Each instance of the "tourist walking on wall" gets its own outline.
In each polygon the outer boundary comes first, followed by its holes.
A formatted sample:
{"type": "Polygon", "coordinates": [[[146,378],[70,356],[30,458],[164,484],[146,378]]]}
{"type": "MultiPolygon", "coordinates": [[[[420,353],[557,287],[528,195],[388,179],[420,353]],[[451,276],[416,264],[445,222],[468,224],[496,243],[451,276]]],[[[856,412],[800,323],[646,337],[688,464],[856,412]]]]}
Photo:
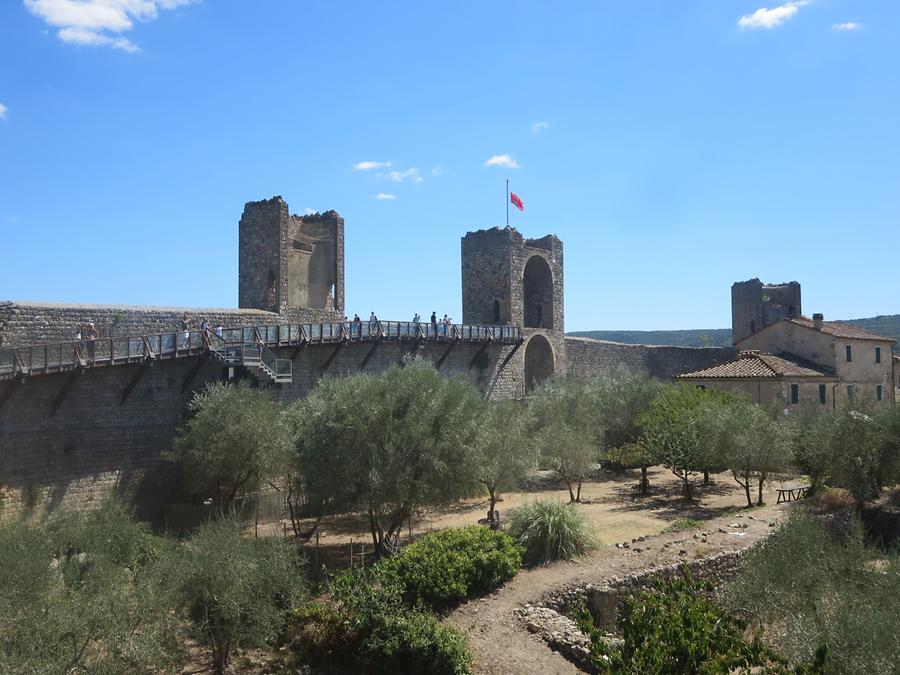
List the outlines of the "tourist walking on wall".
{"type": "Polygon", "coordinates": [[[432,332],[436,338],[438,334],[438,327],[436,311],[433,311],[430,318],[430,322],[432,327],[432,332]]]}
{"type": "Polygon", "coordinates": [[[183,348],[187,348],[189,346],[190,338],[190,321],[187,313],[184,313],[183,317],[181,321],[182,337],[182,343],[183,348]]]}

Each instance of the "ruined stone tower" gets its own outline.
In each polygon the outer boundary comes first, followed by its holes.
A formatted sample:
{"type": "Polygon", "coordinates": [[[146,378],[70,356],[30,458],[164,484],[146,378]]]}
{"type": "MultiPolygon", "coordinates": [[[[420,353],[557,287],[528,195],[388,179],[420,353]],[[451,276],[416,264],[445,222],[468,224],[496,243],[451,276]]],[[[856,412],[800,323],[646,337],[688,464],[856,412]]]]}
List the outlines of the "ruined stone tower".
{"type": "Polygon", "coordinates": [[[563,243],[554,234],[538,239],[525,239],[512,227],[468,232],[461,241],[463,322],[477,324],[508,324],[522,326],[526,338],[523,361],[525,389],[530,389],[537,382],[551,375],[565,372],[564,308],[563,297],[563,243]]]}
{"type": "Polygon", "coordinates": [[[279,195],[271,199],[246,203],[239,224],[239,307],[286,313],[298,309],[331,310],[342,315],[344,310],[344,220],[334,211],[303,216],[291,215],[287,204],[279,195]]]}
{"type": "Polygon", "coordinates": [[[732,339],[735,344],[764,327],[786,318],[801,317],[801,288],[799,282],[793,281],[781,284],[764,284],[757,278],[741,282],[735,282],[731,287],[732,301],[732,339]]]}

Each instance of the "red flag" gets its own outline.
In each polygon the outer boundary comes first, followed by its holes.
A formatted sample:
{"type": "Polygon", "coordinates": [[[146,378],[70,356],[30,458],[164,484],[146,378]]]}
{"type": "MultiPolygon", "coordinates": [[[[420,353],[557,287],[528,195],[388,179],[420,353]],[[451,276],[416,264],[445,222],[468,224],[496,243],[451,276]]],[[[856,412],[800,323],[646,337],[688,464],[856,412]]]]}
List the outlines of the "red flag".
{"type": "Polygon", "coordinates": [[[510,199],[511,203],[517,207],[520,211],[524,211],[524,204],[520,197],[514,193],[510,191],[510,199]]]}

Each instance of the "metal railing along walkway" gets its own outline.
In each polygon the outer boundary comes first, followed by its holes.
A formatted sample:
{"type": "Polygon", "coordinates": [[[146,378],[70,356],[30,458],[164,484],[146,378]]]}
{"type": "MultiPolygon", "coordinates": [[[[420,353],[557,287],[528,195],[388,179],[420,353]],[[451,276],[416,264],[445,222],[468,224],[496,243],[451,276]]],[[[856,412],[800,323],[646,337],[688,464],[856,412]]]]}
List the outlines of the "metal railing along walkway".
{"type": "Polygon", "coordinates": [[[19,377],[64,372],[80,368],[93,368],[141,363],[148,360],[192,357],[210,351],[225,359],[237,359],[240,346],[241,365],[251,365],[272,371],[274,381],[286,375],[279,358],[272,363],[271,347],[279,347],[356,342],[411,341],[519,344],[524,339],[518,326],[503,326],[417,323],[397,321],[292,323],[241,326],[223,329],[220,334],[198,330],[183,331],[137,336],[103,338],[24,346],[0,346],[0,381],[19,377]],[[264,345],[266,354],[259,347],[254,354],[254,345],[264,345]]]}

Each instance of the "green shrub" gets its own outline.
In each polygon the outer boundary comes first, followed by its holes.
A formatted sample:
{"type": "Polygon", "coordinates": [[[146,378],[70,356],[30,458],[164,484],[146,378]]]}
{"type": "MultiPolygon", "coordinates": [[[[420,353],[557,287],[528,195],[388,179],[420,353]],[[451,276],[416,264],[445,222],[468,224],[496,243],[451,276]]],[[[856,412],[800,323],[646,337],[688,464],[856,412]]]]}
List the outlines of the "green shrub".
{"type": "Polygon", "coordinates": [[[545,564],[553,561],[570,559],[583,554],[597,545],[591,526],[582,514],[578,512],[574,506],[566,505],[556,501],[540,501],[514,509],[511,514],[511,520],[508,530],[509,534],[525,549],[525,563],[531,565],[545,564]]]}
{"type": "Polygon", "coordinates": [[[524,551],[510,535],[481,526],[471,526],[465,528],[443,530],[426,535],[414,543],[401,549],[396,555],[381,564],[396,575],[403,588],[404,599],[412,606],[421,602],[439,608],[464,599],[472,595],[492,590],[513,577],[521,566],[524,551]]]}
{"type": "Polygon", "coordinates": [[[412,675],[465,675],[471,672],[471,658],[464,635],[455,629],[441,625],[432,613],[418,609],[410,610],[402,601],[402,587],[394,574],[384,568],[345,572],[332,581],[330,598],[300,607],[293,613],[289,631],[290,639],[287,666],[311,665],[342,672],[391,673],[408,673],[412,675]]]}
{"type": "Polygon", "coordinates": [[[770,650],[755,636],[748,641],[745,637],[746,625],[720,608],[709,597],[712,587],[695,581],[687,569],[683,577],[670,580],[657,580],[654,591],[639,593],[627,600],[619,625],[624,641],[621,649],[607,645],[604,634],[595,627],[591,616],[585,609],[580,612],[579,625],[591,640],[591,661],[601,673],[666,673],[672,675],[714,674],[734,672],[747,672],[752,668],[762,668],[765,673],[792,673],[785,661],[770,650]]]}
{"type": "Polygon", "coordinates": [[[866,546],[863,528],[858,519],[851,519],[848,525],[829,517],[830,530],[839,529],[839,541],[824,529],[819,519],[795,513],[782,527],[750,552],[737,578],[725,588],[724,603],[735,612],[745,612],[763,627],[765,640],[795,662],[809,662],[824,651],[827,672],[881,674],[895,673],[897,656],[900,652],[900,614],[897,610],[897,599],[900,595],[900,556],[895,552],[886,555],[876,548],[866,546]]]}

